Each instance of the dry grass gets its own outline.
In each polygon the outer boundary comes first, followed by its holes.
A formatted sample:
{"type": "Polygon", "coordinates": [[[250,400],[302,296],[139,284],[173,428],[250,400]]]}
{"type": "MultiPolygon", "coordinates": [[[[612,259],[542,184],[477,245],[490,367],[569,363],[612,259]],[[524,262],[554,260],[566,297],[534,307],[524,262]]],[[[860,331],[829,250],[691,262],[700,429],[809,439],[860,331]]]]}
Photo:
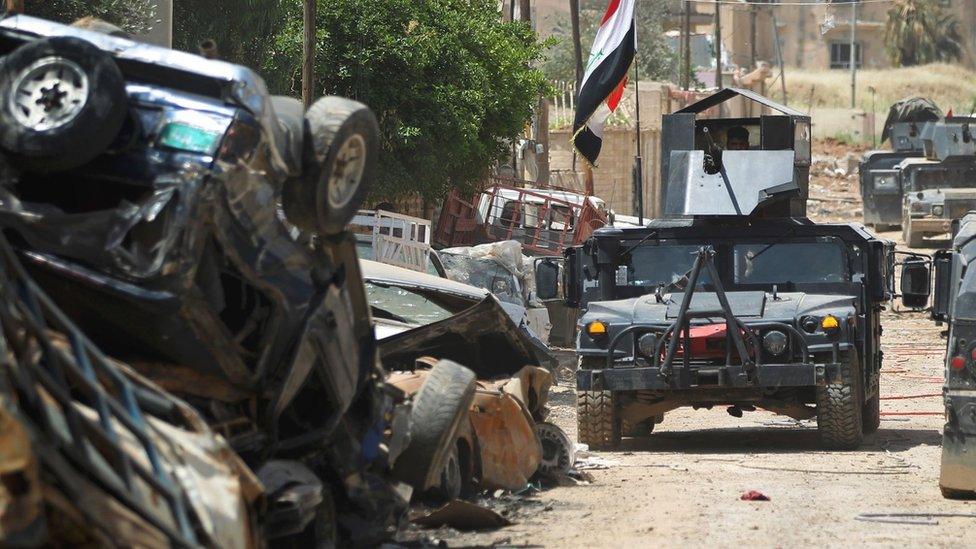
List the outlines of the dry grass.
{"type": "MultiPolygon", "coordinates": [[[[871,110],[871,97],[869,87],[876,89],[875,108],[880,116],[886,114],[890,104],[905,97],[920,96],[933,99],[945,112],[952,108],[956,114],[968,114],[976,99],[976,73],[961,66],[945,64],[934,64],[922,66],[882,70],[864,70],[858,72],[858,107],[864,110],[871,110]]],[[[787,89],[791,105],[809,106],[812,89],[813,107],[848,108],[850,99],[850,72],[841,70],[809,71],[788,68],[786,75],[787,89]]],[[[772,97],[780,100],[779,83],[773,86],[772,97]]]]}

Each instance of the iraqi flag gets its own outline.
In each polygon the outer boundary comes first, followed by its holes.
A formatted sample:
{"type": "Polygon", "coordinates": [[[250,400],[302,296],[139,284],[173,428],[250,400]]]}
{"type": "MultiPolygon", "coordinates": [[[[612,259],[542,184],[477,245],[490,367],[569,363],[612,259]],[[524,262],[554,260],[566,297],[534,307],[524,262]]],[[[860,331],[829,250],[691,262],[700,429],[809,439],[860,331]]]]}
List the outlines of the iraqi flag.
{"type": "Polygon", "coordinates": [[[610,0],[593,44],[579,92],[573,128],[573,144],[576,149],[590,165],[594,165],[601,150],[604,124],[607,117],[617,108],[626,85],[628,74],[635,57],[635,26],[633,16],[635,0],[610,0]]]}

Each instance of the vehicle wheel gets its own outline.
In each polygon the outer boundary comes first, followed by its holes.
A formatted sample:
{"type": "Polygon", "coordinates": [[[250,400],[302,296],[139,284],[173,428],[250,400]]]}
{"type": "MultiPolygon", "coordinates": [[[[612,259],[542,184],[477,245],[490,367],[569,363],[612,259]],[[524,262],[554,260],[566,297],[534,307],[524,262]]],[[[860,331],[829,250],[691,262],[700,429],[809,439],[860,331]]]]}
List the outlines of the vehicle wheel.
{"type": "Polygon", "coordinates": [[[639,422],[633,423],[627,420],[621,420],[621,432],[623,436],[635,438],[648,438],[652,433],[656,423],[654,418],[649,418],[639,422]]]}
{"type": "Polygon", "coordinates": [[[621,426],[613,393],[609,391],[577,391],[577,402],[578,438],[581,443],[586,444],[592,449],[598,450],[613,449],[620,445],[621,437],[621,426]]]}
{"type": "Polygon", "coordinates": [[[462,421],[468,418],[469,409],[474,398],[476,375],[470,370],[456,363],[443,359],[435,365],[421,388],[414,397],[411,413],[411,423],[410,442],[397,459],[394,468],[395,477],[407,483],[419,492],[423,492],[439,483],[446,462],[453,449],[456,457],[456,443],[458,431],[462,421]]]}
{"type": "Polygon", "coordinates": [[[447,455],[440,475],[440,479],[437,485],[427,491],[427,496],[431,499],[438,502],[451,501],[460,497],[462,492],[464,482],[457,441],[455,442],[447,455]]]}
{"type": "Polygon", "coordinates": [[[289,181],[283,189],[282,202],[286,217],[300,229],[325,235],[334,235],[342,232],[361,206],[373,183],[380,145],[378,124],[372,111],[361,103],[340,97],[328,96],[316,101],[306,113],[309,143],[306,147],[303,177],[289,181]]]}
{"type": "Polygon", "coordinates": [[[902,225],[903,239],[906,245],[911,248],[918,248],[924,246],[924,235],[912,230],[910,222],[907,219],[902,225]]]}
{"type": "Polygon", "coordinates": [[[828,449],[847,450],[856,449],[861,443],[863,439],[862,414],[863,401],[860,365],[855,352],[848,352],[841,358],[841,382],[828,385],[824,387],[817,387],[816,391],[818,428],[822,442],[828,449]]]}
{"type": "Polygon", "coordinates": [[[876,432],[880,426],[880,389],[876,378],[874,390],[874,395],[865,401],[862,410],[862,424],[864,434],[871,434],[876,432]]]}
{"type": "Polygon", "coordinates": [[[562,429],[555,425],[547,422],[538,422],[535,428],[542,447],[542,458],[538,470],[543,473],[568,473],[575,462],[575,451],[572,443],[562,429]]]}
{"type": "Polygon", "coordinates": [[[127,115],[125,83],[120,70],[110,55],[88,42],[74,37],[52,37],[23,45],[7,56],[0,69],[0,144],[14,166],[25,171],[43,173],[68,170],[85,164],[106,150],[120,132],[127,115]]]}

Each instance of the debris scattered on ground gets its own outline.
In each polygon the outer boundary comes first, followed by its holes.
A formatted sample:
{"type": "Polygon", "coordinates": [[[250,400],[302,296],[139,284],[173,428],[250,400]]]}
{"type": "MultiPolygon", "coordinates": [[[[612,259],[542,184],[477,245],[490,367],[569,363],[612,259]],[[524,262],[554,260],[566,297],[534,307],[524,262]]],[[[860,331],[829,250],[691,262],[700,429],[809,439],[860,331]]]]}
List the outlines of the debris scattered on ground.
{"type": "Polygon", "coordinates": [[[421,513],[411,517],[411,523],[433,528],[447,526],[464,531],[491,529],[510,525],[512,522],[489,508],[462,500],[454,500],[439,508],[426,514],[421,513]]]}
{"type": "Polygon", "coordinates": [[[976,513],[861,513],[855,517],[855,520],[867,522],[872,522],[917,525],[939,525],[937,518],[976,518],[976,513]]]}
{"type": "Polygon", "coordinates": [[[740,500],[747,501],[770,501],[770,498],[764,494],[758,491],[754,490],[750,490],[740,495],[740,500]]]}

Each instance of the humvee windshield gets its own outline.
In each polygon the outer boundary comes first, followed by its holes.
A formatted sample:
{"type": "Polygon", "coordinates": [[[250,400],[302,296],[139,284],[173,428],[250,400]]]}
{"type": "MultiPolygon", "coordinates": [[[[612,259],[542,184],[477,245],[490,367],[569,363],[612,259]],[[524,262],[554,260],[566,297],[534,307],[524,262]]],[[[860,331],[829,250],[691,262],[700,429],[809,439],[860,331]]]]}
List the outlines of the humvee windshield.
{"type": "Polygon", "coordinates": [[[946,188],[968,188],[972,186],[972,182],[976,179],[976,169],[971,167],[948,169],[940,165],[934,169],[924,167],[915,171],[911,178],[910,189],[916,191],[929,189],[946,188]]]}
{"type": "MultiPolygon", "coordinates": [[[[684,240],[668,240],[650,241],[630,250],[634,242],[622,241],[623,252],[616,273],[615,282],[620,296],[645,294],[662,284],[667,292],[684,289],[695,259],[695,255],[700,246],[710,243],[716,251],[714,263],[724,286],[728,289],[737,287],[770,287],[775,284],[782,290],[788,290],[798,285],[851,282],[852,276],[847,250],[842,241],[831,237],[805,240],[729,241],[696,242],[684,240]]],[[[704,271],[699,278],[699,284],[708,287],[712,284],[704,271]]]]}

